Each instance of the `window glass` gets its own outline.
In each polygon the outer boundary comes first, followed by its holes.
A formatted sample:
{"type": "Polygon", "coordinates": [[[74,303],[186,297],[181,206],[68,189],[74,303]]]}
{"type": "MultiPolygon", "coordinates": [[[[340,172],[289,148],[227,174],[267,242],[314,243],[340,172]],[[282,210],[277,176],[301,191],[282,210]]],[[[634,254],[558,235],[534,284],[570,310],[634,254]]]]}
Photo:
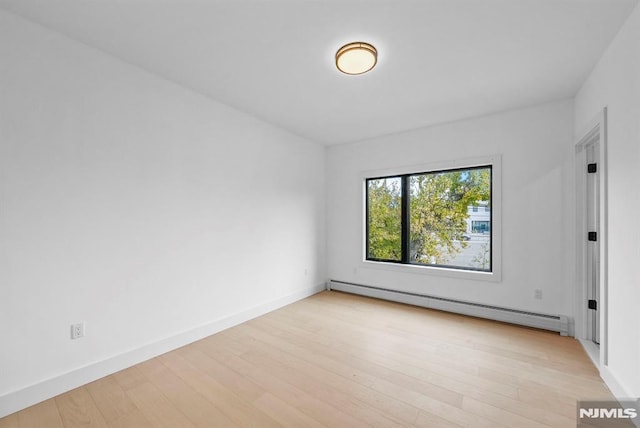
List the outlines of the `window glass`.
{"type": "Polygon", "coordinates": [[[368,233],[367,248],[367,258],[374,260],[402,261],[401,238],[402,223],[401,214],[401,177],[389,177],[389,178],[371,179],[367,180],[367,229],[368,233]]]}
{"type": "Polygon", "coordinates": [[[418,173],[383,178],[367,179],[367,260],[384,261],[491,272],[491,166],[418,173]]]}

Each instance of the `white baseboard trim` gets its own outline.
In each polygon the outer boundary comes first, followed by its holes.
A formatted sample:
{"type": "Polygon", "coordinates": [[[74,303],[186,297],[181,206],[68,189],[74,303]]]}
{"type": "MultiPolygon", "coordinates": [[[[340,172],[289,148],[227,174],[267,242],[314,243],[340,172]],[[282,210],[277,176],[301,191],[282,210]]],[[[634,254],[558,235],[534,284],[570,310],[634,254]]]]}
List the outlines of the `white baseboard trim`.
{"type": "MultiPolygon", "coordinates": [[[[635,408],[636,412],[640,413],[640,403],[639,398],[632,395],[629,389],[625,387],[609,369],[607,366],[598,366],[600,375],[603,380],[617,400],[620,401],[635,402],[635,408]]],[[[635,426],[640,428],[640,418],[635,418],[632,422],[635,426]]]]}
{"type": "MultiPolygon", "coordinates": [[[[638,407],[638,397],[634,397],[628,388],[623,385],[609,369],[608,367],[600,364],[600,351],[599,347],[589,340],[579,339],[579,341],[585,351],[593,363],[599,371],[600,376],[616,399],[620,401],[636,401],[638,407]]],[[[633,422],[636,426],[640,427],[640,422],[636,418],[633,422]]],[[[635,409],[640,413],[640,407],[635,409]]]]}
{"type": "Polygon", "coordinates": [[[0,396],[0,418],[8,415],[73,389],[183,346],[257,317],[325,290],[325,282],[298,292],[266,302],[237,313],[143,346],[112,357],[71,371],[66,373],[0,396]]]}
{"type": "Polygon", "coordinates": [[[596,368],[600,368],[600,347],[593,342],[589,340],[583,339],[577,339],[596,368]]]}
{"type": "Polygon", "coordinates": [[[599,366],[599,370],[601,377],[604,381],[614,396],[619,400],[636,400],[631,393],[614,375],[607,366],[599,366]]]}

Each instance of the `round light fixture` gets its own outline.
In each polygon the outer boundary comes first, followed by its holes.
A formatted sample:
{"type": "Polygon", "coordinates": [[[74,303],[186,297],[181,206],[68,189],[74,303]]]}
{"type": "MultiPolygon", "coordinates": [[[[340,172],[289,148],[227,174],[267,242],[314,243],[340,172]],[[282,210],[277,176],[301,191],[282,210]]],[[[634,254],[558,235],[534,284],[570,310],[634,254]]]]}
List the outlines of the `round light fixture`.
{"type": "Polygon", "coordinates": [[[352,42],[341,47],[337,52],[335,58],[337,68],[343,73],[351,75],[356,75],[365,73],[371,70],[377,63],[377,51],[375,47],[370,44],[362,42],[352,42]]]}

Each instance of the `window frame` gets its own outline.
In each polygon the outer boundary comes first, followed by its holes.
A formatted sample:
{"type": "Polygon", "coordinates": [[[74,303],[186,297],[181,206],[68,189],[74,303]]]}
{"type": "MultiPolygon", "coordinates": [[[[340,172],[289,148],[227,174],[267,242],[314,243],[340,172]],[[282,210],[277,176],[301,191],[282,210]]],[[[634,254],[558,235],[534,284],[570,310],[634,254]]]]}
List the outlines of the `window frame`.
{"type": "Polygon", "coordinates": [[[365,259],[369,261],[379,262],[396,263],[403,264],[403,256],[406,250],[403,248],[404,242],[403,238],[406,234],[406,225],[403,219],[404,213],[407,209],[405,177],[396,175],[395,176],[381,177],[371,177],[365,179],[365,255],[365,259]],[[400,248],[401,255],[400,260],[376,258],[368,258],[369,250],[369,222],[367,221],[369,209],[368,192],[368,180],[393,179],[397,178],[400,179],[401,192],[400,217],[401,224],[400,237],[401,237],[400,248]]]}
{"type": "MultiPolygon", "coordinates": [[[[497,282],[501,281],[502,260],[501,253],[501,204],[502,200],[501,191],[501,155],[495,155],[486,157],[441,162],[369,171],[365,171],[360,174],[361,205],[361,258],[360,267],[367,269],[380,269],[397,272],[445,276],[457,278],[481,280],[497,282]],[[491,256],[491,271],[441,265],[430,265],[410,263],[392,260],[368,259],[368,218],[367,181],[374,179],[405,177],[416,175],[478,168],[491,167],[491,232],[490,236],[491,256]]],[[[408,186],[403,186],[402,204],[409,205],[408,186]]],[[[402,235],[406,236],[407,231],[403,230],[402,235]]],[[[409,245],[403,239],[402,245],[409,245]]]]}

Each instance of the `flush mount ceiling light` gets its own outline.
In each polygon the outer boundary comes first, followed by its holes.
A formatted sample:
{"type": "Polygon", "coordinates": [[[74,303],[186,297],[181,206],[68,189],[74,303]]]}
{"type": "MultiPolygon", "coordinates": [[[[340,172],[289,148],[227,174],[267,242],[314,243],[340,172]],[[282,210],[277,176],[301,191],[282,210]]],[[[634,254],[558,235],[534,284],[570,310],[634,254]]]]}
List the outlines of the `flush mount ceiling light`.
{"type": "Polygon", "coordinates": [[[371,70],[377,63],[377,51],[375,47],[370,44],[362,42],[352,42],[341,47],[337,52],[335,58],[337,68],[343,73],[351,75],[356,75],[365,73],[371,70]]]}

